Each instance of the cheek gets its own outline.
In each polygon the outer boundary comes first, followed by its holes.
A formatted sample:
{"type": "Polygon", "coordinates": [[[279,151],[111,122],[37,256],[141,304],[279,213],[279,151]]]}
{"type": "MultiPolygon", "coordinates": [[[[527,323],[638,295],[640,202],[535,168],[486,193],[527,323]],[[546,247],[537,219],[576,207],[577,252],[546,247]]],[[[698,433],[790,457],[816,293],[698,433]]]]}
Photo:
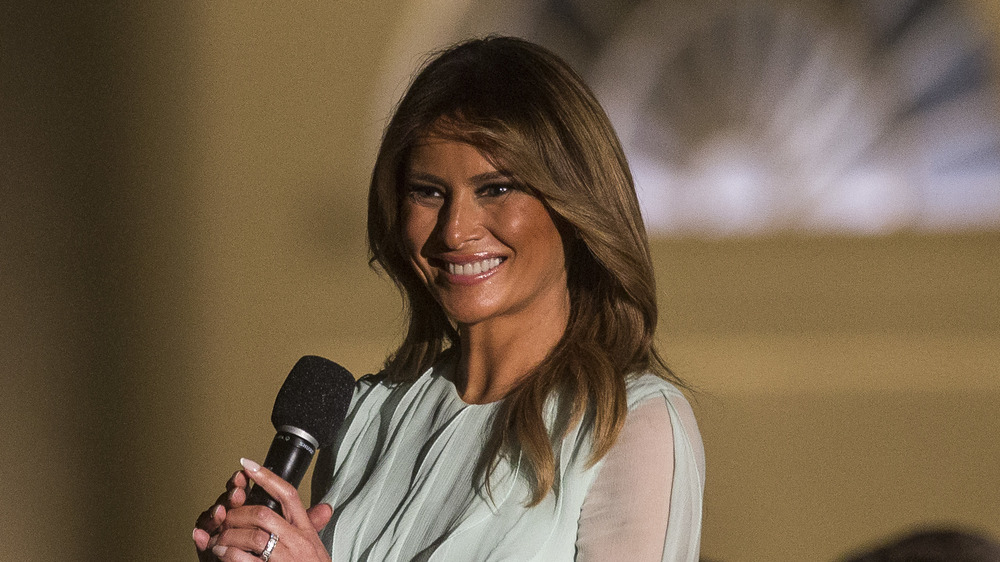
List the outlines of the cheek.
{"type": "Polygon", "coordinates": [[[427,222],[424,213],[419,212],[419,209],[415,210],[405,205],[401,213],[401,224],[402,244],[405,252],[411,260],[415,260],[419,255],[421,249],[426,243],[430,235],[431,228],[427,228],[427,222]]]}
{"type": "Polygon", "coordinates": [[[527,206],[507,216],[506,229],[512,239],[512,244],[520,244],[523,248],[530,249],[534,256],[553,265],[563,262],[565,256],[562,236],[546,210],[539,204],[535,206],[527,206]]]}
{"type": "Polygon", "coordinates": [[[401,213],[401,247],[403,254],[409,263],[417,279],[426,286],[430,286],[433,273],[427,261],[421,254],[433,233],[436,218],[426,209],[420,208],[404,208],[401,213]]]}

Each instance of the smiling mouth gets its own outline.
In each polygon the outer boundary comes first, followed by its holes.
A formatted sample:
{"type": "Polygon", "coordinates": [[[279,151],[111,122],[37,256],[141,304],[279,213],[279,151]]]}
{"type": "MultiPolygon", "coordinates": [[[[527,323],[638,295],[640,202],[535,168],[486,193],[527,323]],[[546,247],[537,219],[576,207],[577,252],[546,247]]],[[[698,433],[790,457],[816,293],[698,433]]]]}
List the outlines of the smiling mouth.
{"type": "Polygon", "coordinates": [[[459,264],[448,262],[446,268],[449,274],[462,276],[477,275],[491,271],[500,265],[505,260],[498,257],[494,257],[464,264],[459,264]]]}

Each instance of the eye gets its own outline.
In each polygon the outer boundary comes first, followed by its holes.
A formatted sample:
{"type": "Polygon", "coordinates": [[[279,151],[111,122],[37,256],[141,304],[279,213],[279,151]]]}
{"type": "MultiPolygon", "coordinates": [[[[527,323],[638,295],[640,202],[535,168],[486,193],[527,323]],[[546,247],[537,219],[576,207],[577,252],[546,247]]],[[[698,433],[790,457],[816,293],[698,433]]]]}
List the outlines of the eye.
{"type": "Polygon", "coordinates": [[[413,183],[409,183],[406,187],[407,196],[416,201],[425,201],[437,199],[443,197],[442,191],[437,187],[429,184],[413,183]]]}
{"type": "Polygon", "coordinates": [[[480,187],[477,191],[477,195],[484,197],[499,197],[506,194],[515,189],[514,183],[507,181],[501,182],[491,182],[480,187]]]}

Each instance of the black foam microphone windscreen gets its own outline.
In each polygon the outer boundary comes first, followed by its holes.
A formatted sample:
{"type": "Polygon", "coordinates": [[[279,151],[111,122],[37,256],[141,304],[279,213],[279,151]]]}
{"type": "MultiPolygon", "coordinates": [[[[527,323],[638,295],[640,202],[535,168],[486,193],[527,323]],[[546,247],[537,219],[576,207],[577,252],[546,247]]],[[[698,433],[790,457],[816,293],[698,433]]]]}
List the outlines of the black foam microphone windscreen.
{"type": "MultiPolygon", "coordinates": [[[[355,380],[351,373],[338,364],[318,356],[304,356],[294,366],[277,394],[272,412],[271,420],[277,432],[264,462],[264,466],[295,487],[299,485],[317,449],[329,446],[346,416],[354,390],[355,380]]],[[[250,490],[246,503],[250,505],[264,505],[281,514],[280,504],[257,485],[250,490]]]]}

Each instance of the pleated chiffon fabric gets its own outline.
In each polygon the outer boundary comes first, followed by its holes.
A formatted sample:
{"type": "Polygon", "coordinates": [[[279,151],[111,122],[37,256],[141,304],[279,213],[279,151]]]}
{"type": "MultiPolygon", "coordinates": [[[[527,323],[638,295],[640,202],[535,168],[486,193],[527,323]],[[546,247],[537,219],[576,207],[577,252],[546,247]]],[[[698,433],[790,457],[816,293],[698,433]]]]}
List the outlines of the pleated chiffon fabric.
{"type": "MultiPolygon", "coordinates": [[[[606,541],[630,535],[618,526],[639,516],[647,536],[653,531],[655,546],[663,545],[661,561],[698,560],[704,480],[704,451],[689,403],[673,385],[653,375],[644,375],[628,382],[629,417],[619,443],[597,464],[587,467],[591,449],[586,418],[554,447],[557,467],[555,489],[536,507],[524,507],[531,495],[520,460],[502,461],[493,475],[488,495],[477,468],[498,403],[474,405],[463,402],[452,382],[453,362],[443,361],[411,384],[390,386],[378,375],[359,380],[348,417],[334,445],[321,453],[313,478],[314,499],[333,505],[334,517],[320,535],[335,561],[557,561],[583,559],[590,553],[613,551],[632,560],[633,540],[606,541]],[[603,466],[628,466],[634,459],[653,466],[627,471],[602,471],[603,466]],[[647,488],[665,490],[669,498],[644,491],[646,478],[653,479],[647,488]],[[606,513],[626,507],[643,513],[606,513]],[[628,500],[600,495],[633,494],[628,500]],[[657,440],[668,443],[656,448],[657,440]]],[[[557,422],[555,408],[549,408],[550,427],[557,422]]]]}

